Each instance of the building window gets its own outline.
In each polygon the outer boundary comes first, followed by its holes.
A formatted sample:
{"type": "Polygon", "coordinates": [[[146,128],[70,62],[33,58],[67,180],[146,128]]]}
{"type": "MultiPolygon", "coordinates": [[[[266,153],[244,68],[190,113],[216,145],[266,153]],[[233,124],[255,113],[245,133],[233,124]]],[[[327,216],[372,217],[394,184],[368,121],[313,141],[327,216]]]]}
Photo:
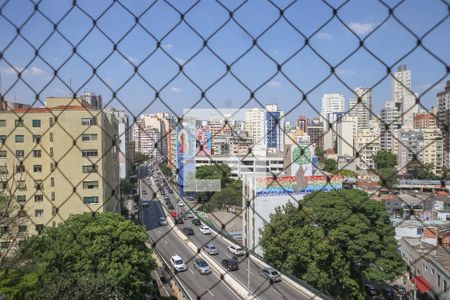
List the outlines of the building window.
{"type": "Polygon", "coordinates": [[[15,127],[23,127],[24,125],[24,123],[22,119],[17,119],[19,120],[15,120],[15,127]]]}
{"type": "Polygon", "coordinates": [[[37,224],[35,227],[37,232],[41,233],[43,231],[44,227],[44,225],[42,224],[37,224]]]}
{"type": "Polygon", "coordinates": [[[53,117],[49,117],[49,125],[52,126],[54,122],[54,118],[53,117]]]}
{"type": "Polygon", "coordinates": [[[0,135],[0,143],[4,143],[4,142],[6,139],[6,135],[0,135]]]}
{"type": "Polygon", "coordinates": [[[41,139],[41,135],[33,135],[33,142],[36,143],[40,143],[41,139]]]}
{"type": "Polygon", "coordinates": [[[34,198],[35,202],[43,202],[43,195],[35,195],[34,198]]]}
{"type": "Polygon", "coordinates": [[[55,165],[52,161],[52,163],[50,163],[50,169],[52,173],[55,169],[55,165]]]}
{"type": "Polygon", "coordinates": [[[98,187],[98,181],[84,181],[83,184],[83,188],[86,189],[97,189],[98,187]]]}
{"type": "Polygon", "coordinates": [[[444,292],[447,292],[447,281],[445,280],[443,280],[443,288],[444,292]]]}
{"type": "Polygon", "coordinates": [[[51,201],[55,201],[55,192],[53,192],[55,191],[51,192],[51,201]]]}
{"type": "Polygon", "coordinates": [[[41,157],[41,152],[42,154],[41,150],[33,150],[33,157],[37,157],[37,158],[41,157]]]}
{"type": "Polygon", "coordinates": [[[435,275],[435,270],[436,269],[432,268],[432,274],[435,275]]]}
{"type": "Polygon", "coordinates": [[[50,180],[50,186],[53,187],[55,186],[55,181],[54,177],[51,177],[50,180]]]}
{"type": "Polygon", "coordinates": [[[41,120],[32,120],[32,127],[36,127],[34,128],[38,127],[41,127],[41,120]]]}
{"type": "Polygon", "coordinates": [[[33,172],[42,172],[42,165],[34,165],[33,168],[33,172]]]}
{"type": "Polygon", "coordinates": [[[92,173],[97,172],[97,165],[93,164],[95,165],[86,165],[82,166],[82,172],[85,173],[92,173]]]}
{"type": "Polygon", "coordinates": [[[0,127],[6,127],[6,120],[0,120],[0,127]]]}
{"type": "Polygon", "coordinates": [[[437,286],[440,287],[441,285],[441,277],[439,273],[437,276],[437,286]]]}
{"type": "Polygon", "coordinates": [[[0,158],[6,158],[7,156],[7,151],[5,150],[1,150],[0,153],[0,158]]]}
{"type": "Polygon", "coordinates": [[[23,232],[21,233],[26,232],[27,232],[27,226],[25,225],[19,225],[18,228],[19,232],[23,232]]]}
{"type": "Polygon", "coordinates": [[[16,198],[17,202],[21,203],[26,202],[26,196],[24,195],[17,195],[16,198]]]}
{"type": "Polygon", "coordinates": [[[42,180],[35,180],[34,182],[34,186],[36,189],[37,190],[43,190],[43,184],[42,180]]]}
{"type": "Polygon", "coordinates": [[[49,156],[50,154],[50,157],[53,157],[54,153],[53,147],[50,147],[49,151],[50,150],[49,156]]]}
{"type": "Polygon", "coordinates": [[[24,158],[25,154],[24,150],[16,150],[16,158],[24,158]]]}
{"type": "Polygon", "coordinates": [[[81,121],[81,125],[84,126],[89,126],[96,125],[96,119],[94,118],[82,118],[81,121]]]}
{"type": "Polygon", "coordinates": [[[35,217],[43,217],[44,213],[44,210],[42,209],[36,209],[35,212],[35,217]]]}
{"type": "Polygon", "coordinates": [[[89,197],[85,197],[83,198],[83,202],[86,204],[98,204],[99,202],[99,197],[97,196],[91,196],[89,197]]]}
{"type": "Polygon", "coordinates": [[[49,134],[49,138],[50,142],[53,142],[53,134],[51,131],[49,134]]]}
{"type": "Polygon", "coordinates": [[[23,143],[24,141],[24,135],[15,135],[15,142],[18,143],[23,143]]]}
{"type": "Polygon", "coordinates": [[[1,174],[3,175],[8,174],[7,166],[0,166],[0,174],[1,174]]]}
{"type": "Polygon", "coordinates": [[[19,191],[25,191],[27,189],[26,184],[24,180],[18,180],[17,183],[17,187],[19,191]]]}
{"type": "Polygon", "coordinates": [[[82,134],[82,141],[92,141],[97,140],[97,134],[82,134]]]}
{"type": "Polygon", "coordinates": [[[23,165],[19,165],[17,166],[16,167],[16,173],[24,173],[25,171],[25,166],[23,165]]]}
{"type": "Polygon", "coordinates": [[[88,150],[82,150],[82,157],[96,157],[98,155],[98,151],[95,149],[90,149],[88,150]]]}

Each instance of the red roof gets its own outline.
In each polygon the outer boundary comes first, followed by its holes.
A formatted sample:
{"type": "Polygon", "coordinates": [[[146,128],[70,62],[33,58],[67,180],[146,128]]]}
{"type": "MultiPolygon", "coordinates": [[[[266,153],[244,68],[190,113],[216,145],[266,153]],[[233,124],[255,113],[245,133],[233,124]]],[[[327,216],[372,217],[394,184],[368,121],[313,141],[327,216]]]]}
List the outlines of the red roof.
{"type": "Polygon", "coordinates": [[[422,275],[421,275],[417,277],[412,279],[412,280],[415,284],[417,288],[422,294],[428,292],[426,291],[432,290],[432,286],[424,279],[422,275]]]}

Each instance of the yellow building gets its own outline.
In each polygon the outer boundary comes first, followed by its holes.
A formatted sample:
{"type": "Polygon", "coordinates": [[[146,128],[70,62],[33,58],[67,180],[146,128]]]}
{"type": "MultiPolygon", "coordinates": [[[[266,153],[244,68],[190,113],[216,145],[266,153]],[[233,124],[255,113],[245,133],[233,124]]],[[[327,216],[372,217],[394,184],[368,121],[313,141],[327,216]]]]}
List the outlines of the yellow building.
{"type": "Polygon", "coordinates": [[[113,115],[94,108],[82,100],[70,98],[47,98],[45,108],[23,108],[12,110],[0,111],[0,195],[3,201],[2,207],[8,207],[9,222],[1,221],[2,237],[1,254],[9,248],[8,241],[14,240],[19,242],[29,235],[38,233],[46,226],[53,226],[67,219],[70,215],[85,212],[119,211],[118,195],[119,189],[117,142],[118,125],[113,115]]]}

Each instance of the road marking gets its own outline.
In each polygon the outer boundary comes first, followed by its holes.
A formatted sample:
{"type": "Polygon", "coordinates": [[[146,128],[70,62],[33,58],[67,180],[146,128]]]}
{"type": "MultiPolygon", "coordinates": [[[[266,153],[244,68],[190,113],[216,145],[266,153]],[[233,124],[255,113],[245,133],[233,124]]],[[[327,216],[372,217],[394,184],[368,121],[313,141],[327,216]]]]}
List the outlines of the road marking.
{"type": "Polygon", "coordinates": [[[163,241],[165,242],[163,243],[168,244],[168,241],[166,240],[163,241]]]}
{"type": "Polygon", "coordinates": [[[214,295],[209,289],[207,290],[209,294],[213,297],[214,297],[214,295]]]}
{"type": "Polygon", "coordinates": [[[188,270],[193,274],[195,273],[189,268],[188,270]]]}
{"type": "Polygon", "coordinates": [[[272,289],[273,291],[281,297],[284,297],[277,291],[275,290],[277,289],[272,289]]]}

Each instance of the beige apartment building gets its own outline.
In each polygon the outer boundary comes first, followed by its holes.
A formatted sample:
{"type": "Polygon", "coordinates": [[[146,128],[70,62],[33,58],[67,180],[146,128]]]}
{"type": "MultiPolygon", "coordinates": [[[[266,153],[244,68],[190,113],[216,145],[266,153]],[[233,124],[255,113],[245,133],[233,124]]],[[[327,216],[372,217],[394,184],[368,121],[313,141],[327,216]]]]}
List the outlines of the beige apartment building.
{"type": "Polygon", "coordinates": [[[71,98],[47,98],[44,108],[28,108],[0,111],[0,195],[4,203],[9,203],[7,214],[10,220],[6,223],[5,219],[1,222],[2,232],[0,253],[4,254],[5,250],[9,248],[8,242],[13,240],[20,243],[26,236],[38,233],[46,226],[53,226],[66,220],[70,215],[87,212],[119,211],[118,195],[119,177],[117,142],[118,124],[114,116],[92,106],[85,101],[71,98]]]}

